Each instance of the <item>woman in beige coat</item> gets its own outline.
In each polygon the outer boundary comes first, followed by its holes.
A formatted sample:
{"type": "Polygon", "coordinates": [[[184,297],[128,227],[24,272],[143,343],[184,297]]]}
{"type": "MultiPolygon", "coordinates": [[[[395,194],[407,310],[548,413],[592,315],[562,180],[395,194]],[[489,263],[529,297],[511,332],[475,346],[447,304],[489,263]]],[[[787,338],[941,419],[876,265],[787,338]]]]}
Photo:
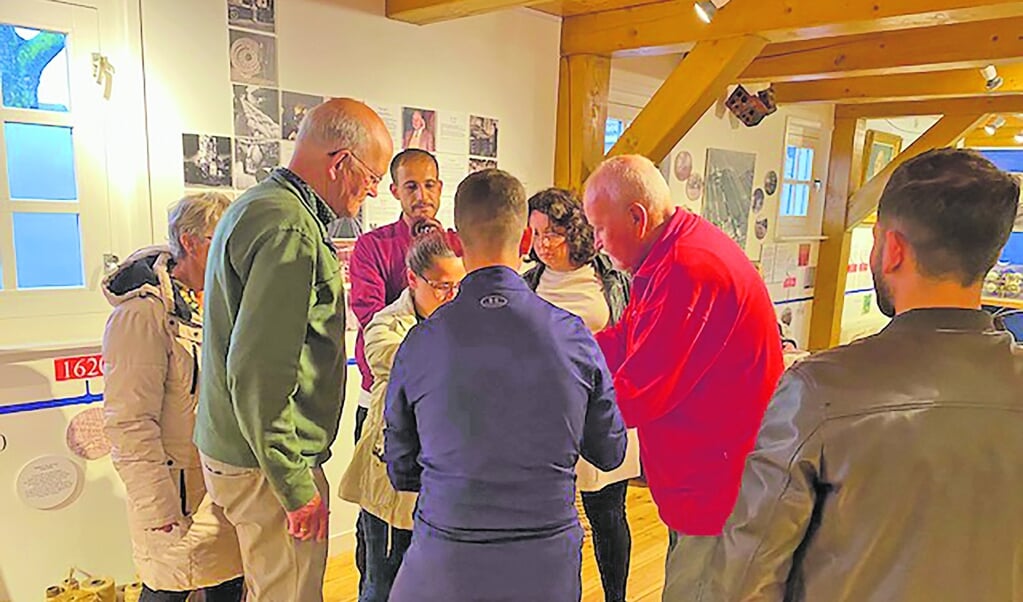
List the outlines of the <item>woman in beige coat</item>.
{"type": "MultiPolygon", "coordinates": [[[[406,335],[419,321],[427,318],[439,307],[454,297],[465,271],[461,260],[454,254],[438,224],[434,231],[417,236],[407,254],[408,280],[409,286],[396,301],[376,314],[364,331],[366,357],[374,376],[369,412],[351,463],[340,483],[340,498],[360,505],[360,528],[366,539],[366,562],[358,602],[386,602],[404,555],[411,541],[416,494],[396,491],[389,480],[386,465],[382,460],[385,421],[384,414],[385,396],[394,357],[406,335]]],[[[413,235],[429,227],[433,220],[424,220],[412,226],[413,235]]]]}
{"type": "Polygon", "coordinates": [[[114,308],[103,337],[105,369],[105,430],[113,445],[112,458],[127,492],[127,513],[135,563],[143,584],[142,602],[184,602],[192,590],[205,589],[206,602],[239,602],[243,595],[241,560],[234,531],[219,508],[207,498],[197,451],[192,442],[197,401],[202,326],[200,300],[210,236],[230,200],[219,192],[184,196],[169,213],[169,247],[149,247],[136,252],[103,281],[104,294],[114,308]]]}

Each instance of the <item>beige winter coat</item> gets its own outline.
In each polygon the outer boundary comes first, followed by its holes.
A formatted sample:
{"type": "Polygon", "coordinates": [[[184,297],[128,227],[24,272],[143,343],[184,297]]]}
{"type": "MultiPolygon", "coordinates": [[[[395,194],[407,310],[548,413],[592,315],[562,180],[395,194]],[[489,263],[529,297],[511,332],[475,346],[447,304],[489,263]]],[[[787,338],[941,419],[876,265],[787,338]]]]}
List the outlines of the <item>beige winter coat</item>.
{"type": "Polygon", "coordinates": [[[416,315],[411,293],[407,288],[396,301],[378,312],[364,330],[365,355],[373,375],[370,406],[362,435],[356,446],[352,460],[341,481],[339,494],[342,499],[357,504],[364,510],[399,529],[412,530],[416,493],[396,491],[391,484],[382,457],[384,446],[384,409],[386,392],[394,357],[406,335],[416,323],[416,315]]]}
{"type": "Polygon", "coordinates": [[[192,440],[198,394],[201,321],[168,275],[169,249],[153,246],[136,252],[102,282],[104,293],[114,308],[102,338],[105,367],[105,430],[113,445],[112,459],[127,491],[127,513],[136,567],[143,582],[152,589],[180,591],[210,586],[238,577],[242,572],[238,544],[233,527],[207,498],[198,454],[192,440]],[[154,529],[176,522],[170,533],[154,529]]]}

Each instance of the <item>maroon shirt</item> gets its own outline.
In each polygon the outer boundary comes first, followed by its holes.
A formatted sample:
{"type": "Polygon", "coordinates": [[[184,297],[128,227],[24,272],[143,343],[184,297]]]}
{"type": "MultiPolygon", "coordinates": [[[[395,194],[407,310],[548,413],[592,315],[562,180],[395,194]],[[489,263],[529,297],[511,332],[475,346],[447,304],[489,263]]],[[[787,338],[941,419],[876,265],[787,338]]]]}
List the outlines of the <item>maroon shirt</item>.
{"type": "MultiPolygon", "coordinates": [[[[355,351],[355,358],[361,374],[363,390],[369,391],[374,380],[365,357],[363,331],[378,311],[395,301],[407,286],[405,258],[412,241],[410,229],[401,215],[397,221],[361,235],[357,240],[352,253],[349,268],[349,275],[351,282],[351,308],[359,323],[355,351]]],[[[460,255],[461,247],[456,234],[448,230],[449,245],[460,255]]]]}
{"type": "Polygon", "coordinates": [[[741,248],[711,223],[683,209],[678,209],[634,276],[631,299],[620,322],[596,335],[613,376],[618,405],[628,426],[638,428],[642,464],[661,518],[672,530],[689,535],[719,535],[737,499],[744,462],[753,445],[768,402],[784,368],[775,312],[764,282],[741,248]]]}

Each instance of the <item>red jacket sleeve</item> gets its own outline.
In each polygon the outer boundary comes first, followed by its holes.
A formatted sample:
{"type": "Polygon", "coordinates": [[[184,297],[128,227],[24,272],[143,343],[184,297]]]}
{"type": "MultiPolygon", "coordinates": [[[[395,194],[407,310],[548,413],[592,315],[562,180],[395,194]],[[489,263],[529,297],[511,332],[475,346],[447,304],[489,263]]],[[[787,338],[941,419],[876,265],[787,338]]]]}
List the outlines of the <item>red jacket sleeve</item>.
{"type": "Polygon", "coordinates": [[[350,259],[349,274],[351,281],[351,307],[361,327],[365,328],[372,319],[375,314],[386,306],[386,286],[378,260],[378,253],[376,241],[370,235],[362,235],[356,242],[350,259]]]}
{"type": "Polygon", "coordinates": [[[718,287],[712,282],[701,284],[693,279],[680,267],[674,267],[665,275],[649,285],[643,298],[635,300],[635,306],[618,325],[597,335],[613,373],[618,405],[629,427],[633,427],[656,421],[683,403],[718,357],[734,321],[728,314],[734,315],[734,298],[720,299],[718,287]]]}

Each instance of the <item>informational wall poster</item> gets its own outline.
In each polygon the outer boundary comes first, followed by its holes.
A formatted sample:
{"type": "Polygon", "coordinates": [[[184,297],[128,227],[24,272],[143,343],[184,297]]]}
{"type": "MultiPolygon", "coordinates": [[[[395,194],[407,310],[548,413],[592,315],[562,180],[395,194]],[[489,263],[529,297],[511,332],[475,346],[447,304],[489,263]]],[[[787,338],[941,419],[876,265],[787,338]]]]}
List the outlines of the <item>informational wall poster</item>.
{"type": "Polygon", "coordinates": [[[395,150],[402,148],[402,111],[401,107],[397,105],[371,102],[369,105],[381,118],[384,122],[392,138],[395,150]]]}
{"type": "Polygon", "coordinates": [[[244,137],[265,140],[277,139],[281,131],[280,118],[280,93],[276,89],[247,85],[237,85],[233,85],[234,134],[238,137],[244,137]]]}
{"type": "Polygon", "coordinates": [[[228,8],[228,22],[230,26],[257,30],[272,33],[275,29],[275,21],[274,0],[227,0],[228,8]]]}
{"type": "Polygon", "coordinates": [[[230,47],[230,77],[233,82],[277,87],[278,82],[277,60],[276,49],[276,38],[239,29],[229,29],[230,47]]]}
{"type": "Polygon", "coordinates": [[[454,228],[454,196],[459,183],[468,175],[468,160],[465,154],[442,154],[437,155],[441,180],[445,182],[440,207],[436,218],[447,228],[454,228]]]}
{"type": "Polygon", "coordinates": [[[416,148],[430,152],[436,152],[436,111],[413,107],[403,107],[402,112],[402,149],[416,148]]]}
{"type": "Polygon", "coordinates": [[[302,119],[307,111],[323,102],[325,98],[318,96],[296,92],[282,91],[281,137],[285,140],[294,140],[297,136],[298,129],[302,119]]]}
{"type": "Polygon", "coordinates": [[[756,155],[734,151],[717,149],[708,149],[707,154],[706,179],[706,198],[703,209],[703,215],[710,221],[719,227],[741,247],[745,248],[748,231],[750,200],[752,194],[756,155]]]}
{"type": "Polygon", "coordinates": [[[498,135],[499,131],[498,120],[494,118],[472,115],[470,121],[469,154],[473,156],[497,159],[498,155],[498,135]]]}
{"type": "Polygon", "coordinates": [[[464,156],[468,152],[469,144],[469,122],[470,118],[467,113],[448,111],[438,111],[437,116],[437,136],[436,145],[437,153],[450,153],[464,156]]]}
{"type": "Polygon", "coordinates": [[[229,137],[195,134],[182,134],[184,181],[186,185],[230,188],[232,184],[231,157],[231,141],[229,137]]]}
{"type": "Polygon", "coordinates": [[[265,141],[246,139],[236,139],[235,144],[234,166],[235,182],[235,188],[244,189],[251,187],[265,179],[280,163],[280,144],[279,140],[265,141]]]}

